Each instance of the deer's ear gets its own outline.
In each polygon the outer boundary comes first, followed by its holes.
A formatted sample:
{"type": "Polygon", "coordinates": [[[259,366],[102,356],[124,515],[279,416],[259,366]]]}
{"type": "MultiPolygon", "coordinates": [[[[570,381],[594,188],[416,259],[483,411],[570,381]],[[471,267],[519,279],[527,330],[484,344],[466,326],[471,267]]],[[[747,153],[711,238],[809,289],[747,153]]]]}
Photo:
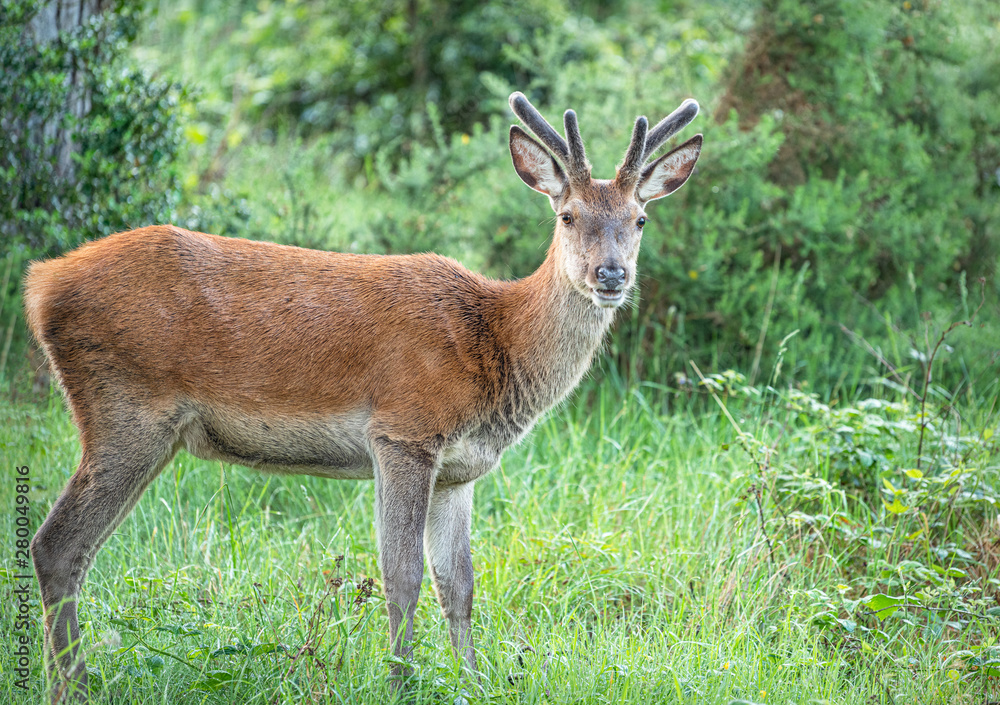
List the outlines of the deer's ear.
{"type": "Polygon", "coordinates": [[[664,197],[680,188],[690,176],[699,156],[703,140],[702,134],[698,134],[680,146],[648,165],[643,171],[636,189],[637,197],[642,203],[664,197]]]}
{"type": "Polygon", "coordinates": [[[537,142],[518,126],[512,126],[510,130],[510,150],[514,167],[519,177],[531,188],[549,196],[553,204],[565,191],[568,186],[568,180],[562,168],[542,145],[537,142]]]}

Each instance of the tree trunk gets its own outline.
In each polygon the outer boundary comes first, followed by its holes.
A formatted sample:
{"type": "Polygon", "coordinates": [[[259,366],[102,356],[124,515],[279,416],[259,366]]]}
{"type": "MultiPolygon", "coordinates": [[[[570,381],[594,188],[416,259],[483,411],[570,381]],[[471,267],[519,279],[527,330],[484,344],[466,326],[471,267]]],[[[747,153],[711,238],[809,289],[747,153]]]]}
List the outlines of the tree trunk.
{"type": "MultiPolygon", "coordinates": [[[[73,64],[68,67],[65,80],[68,90],[63,116],[57,116],[47,119],[40,117],[28,126],[30,138],[44,144],[49,144],[50,153],[55,159],[55,178],[61,181],[73,178],[73,164],[72,155],[76,149],[71,124],[87,116],[91,106],[90,96],[74,59],[73,64]]],[[[75,30],[87,24],[92,17],[105,11],[110,4],[110,0],[50,0],[39,8],[38,12],[28,25],[27,41],[42,45],[52,42],[63,32],[75,30]]]]}

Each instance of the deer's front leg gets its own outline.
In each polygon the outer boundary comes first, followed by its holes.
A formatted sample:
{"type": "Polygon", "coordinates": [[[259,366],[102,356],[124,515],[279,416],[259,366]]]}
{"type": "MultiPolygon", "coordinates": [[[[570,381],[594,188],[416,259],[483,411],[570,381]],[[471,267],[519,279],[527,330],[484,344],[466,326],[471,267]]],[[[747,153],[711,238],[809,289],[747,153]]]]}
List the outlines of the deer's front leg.
{"type": "MultiPolygon", "coordinates": [[[[413,619],[423,576],[423,537],[430,495],[440,452],[432,443],[398,442],[382,435],[374,441],[375,467],[375,514],[379,561],[385,590],[393,652],[398,658],[408,659],[412,653],[413,619]]],[[[405,669],[398,665],[392,668],[393,675],[402,675],[405,669]]]]}
{"type": "Polygon", "coordinates": [[[466,666],[474,671],[478,668],[471,631],[474,578],[470,545],[471,517],[474,482],[464,484],[436,487],[431,497],[425,533],[425,544],[435,587],[444,616],[448,619],[451,642],[456,655],[464,660],[466,666]]]}

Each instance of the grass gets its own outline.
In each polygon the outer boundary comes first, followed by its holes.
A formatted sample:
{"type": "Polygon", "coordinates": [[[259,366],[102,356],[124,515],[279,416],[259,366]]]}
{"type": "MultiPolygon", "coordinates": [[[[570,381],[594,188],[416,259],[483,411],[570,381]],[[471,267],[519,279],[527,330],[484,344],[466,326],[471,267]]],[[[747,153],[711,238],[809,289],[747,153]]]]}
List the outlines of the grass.
{"type": "MultiPolygon", "coordinates": [[[[793,390],[779,394],[746,387],[738,375],[716,375],[709,380],[743,435],[703,391],[588,385],[572,404],[551,415],[477,487],[472,539],[476,574],[474,629],[482,672],[479,683],[461,676],[428,580],[418,610],[415,673],[407,702],[454,702],[462,692],[470,703],[731,703],[827,703],[982,702],[997,698],[997,586],[995,417],[988,408],[965,410],[961,434],[940,415],[925,443],[935,449],[920,478],[905,476],[918,443],[914,404],[887,399],[829,406],[793,390]],[[881,594],[904,606],[892,614],[872,597],[881,594]]],[[[270,476],[197,460],[183,453],[171,463],[100,553],[85,587],[80,611],[96,703],[369,703],[390,701],[387,625],[376,564],[370,483],[270,476]]],[[[5,467],[31,466],[31,529],[36,528],[79,459],[75,431],[57,396],[43,404],[4,404],[0,438],[5,467]]],[[[31,693],[15,688],[6,658],[0,700],[38,703],[43,697],[40,607],[31,604],[31,693]]],[[[0,523],[13,555],[14,487],[0,483],[0,523]]],[[[2,620],[13,620],[14,565],[8,559],[0,583],[2,620]]]]}

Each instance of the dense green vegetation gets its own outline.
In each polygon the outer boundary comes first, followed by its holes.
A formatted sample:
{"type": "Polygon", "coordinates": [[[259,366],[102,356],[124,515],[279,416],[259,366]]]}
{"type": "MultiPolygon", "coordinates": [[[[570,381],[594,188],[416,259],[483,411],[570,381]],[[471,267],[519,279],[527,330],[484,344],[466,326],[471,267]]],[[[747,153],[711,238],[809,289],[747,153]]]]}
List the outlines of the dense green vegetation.
{"type": "Polygon", "coordinates": [[[153,79],[132,63],[122,60],[146,19],[135,2],[116,1],[109,12],[45,45],[25,40],[31,22],[39,10],[39,3],[28,0],[5,1],[0,20],[0,114],[5,146],[0,151],[0,233],[3,237],[3,255],[52,256],[77,246],[85,240],[163,217],[177,204],[180,194],[177,181],[182,143],[176,105],[184,96],[176,82],[153,79]],[[60,163],[60,134],[68,131],[79,151],[68,167],[60,163]],[[67,103],[84,94],[90,107],[84,119],[67,114],[67,103]]]}
{"type": "MultiPolygon", "coordinates": [[[[20,273],[30,258],[58,253],[86,239],[153,222],[333,250],[395,253],[434,250],[498,277],[524,276],[542,261],[552,225],[549,204],[515,177],[507,151],[508,93],[523,89],[554,123],[566,107],[576,108],[596,177],[611,177],[638,113],[656,120],[692,95],[703,113],[681,138],[703,131],[706,149],[688,186],[651,209],[641,254],[638,304],[623,312],[593,378],[477,487],[473,543],[477,584],[474,622],[483,671],[480,683],[461,679],[427,583],[419,613],[415,701],[451,703],[463,689],[470,702],[966,703],[1000,700],[998,373],[1000,342],[1000,7],[986,0],[752,0],[499,3],[161,0],[153,5],[121,0],[107,17],[42,48],[18,40],[38,3],[18,0],[0,11],[0,449],[4,467],[31,466],[30,523],[36,528],[80,457],[74,430],[55,393],[30,391],[35,367],[20,315],[20,273]],[[73,182],[55,180],[52,145],[23,135],[33,120],[58,120],[70,71],[82,75],[94,102],[88,121],[67,121],[79,144],[73,182]]],[[[102,702],[309,703],[386,701],[387,648],[368,484],[258,475],[180,455],[98,556],[81,605],[93,681],[102,702]]],[[[42,691],[40,630],[31,633],[34,692],[26,697],[1,672],[0,701],[35,702],[42,691]]],[[[14,536],[14,487],[0,482],[0,532],[14,536]]],[[[0,615],[8,623],[15,570],[7,563],[0,574],[0,615]]]]}

